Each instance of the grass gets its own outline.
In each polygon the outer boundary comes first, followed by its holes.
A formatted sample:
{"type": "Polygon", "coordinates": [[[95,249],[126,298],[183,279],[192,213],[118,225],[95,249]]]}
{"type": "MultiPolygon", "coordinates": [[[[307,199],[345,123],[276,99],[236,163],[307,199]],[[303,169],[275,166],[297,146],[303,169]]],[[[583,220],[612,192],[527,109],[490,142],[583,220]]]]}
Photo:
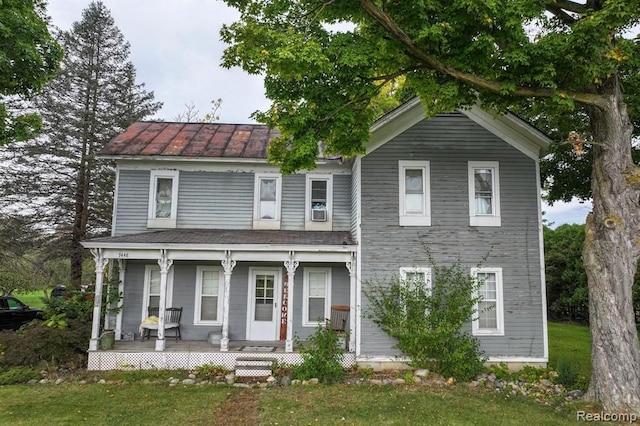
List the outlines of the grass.
{"type": "Polygon", "coordinates": [[[522,398],[510,399],[492,392],[467,389],[464,385],[440,388],[425,388],[417,386],[374,386],[324,385],[283,387],[261,390],[236,388],[225,386],[182,386],[170,387],[165,384],[131,384],[18,385],[0,387],[0,423],[13,425],[70,424],[89,424],[104,425],[121,424],[150,425],[187,424],[194,425],[227,424],[233,415],[233,424],[262,425],[320,424],[325,425],[399,425],[426,424],[437,425],[513,425],[515,419],[526,419],[527,423],[539,425],[563,425],[575,423],[575,411],[559,410],[522,398]],[[250,400],[258,407],[254,410],[244,408],[250,400]]]}
{"type": "Polygon", "coordinates": [[[216,409],[221,406],[229,393],[239,392],[232,388],[196,387],[169,387],[165,385],[134,384],[128,385],[101,385],[97,384],[85,385],[46,385],[28,386],[22,385],[8,386],[0,388],[0,399],[4,402],[0,408],[0,423],[15,425],[40,425],[44,424],[61,425],[95,424],[100,425],[134,424],[138,426],[147,425],[180,424],[200,425],[209,424],[210,420],[216,417],[216,409]]]}
{"type": "MultiPolygon", "coordinates": [[[[186,376],[186,371],[157,371],[108,372],[100,373],[86,372],[87,377],[100,377],[114,382],[109,384],[13,385],[0,387],[0,425],[41,425],[93,424],[98,425],[133,424],[137,426],[175,424],[212,425],[221,424],[264,425],[320,424],[325,425],[409,425],[418,424],[441,425],[509,425],[514,424],[563,425],[576,423],[576,410],[586,407],[568,405],[562,408],[554,408],[523,397],[515,397],[480,389],[470,389],[464,384],[453,386],[378,386],[372,385],[294,386],[263,389],[245,389],[220,385],[170,387],[166,384],[168,378],[186,376]]],[[[555,367],[564,359],[570,359],[581,375],[590,376],[590,335],[588,327],[562,323],[549,323],[550,366],[555,367]]]]}
{"type": "Polygon", "coordinates": [[[423,389],[418,386],[353,386],[272,388],[263,393],[260,409],[261,424],[278,424],[367,425],[375,424],[380,425],[394,424],[407,425],[419,424],[440,425],[514,425],[514,419],[526,419],[526,423],[540,425],[557,425],[572,424],[576,416],[573,412],[561,411],[521,398],[510,399],[500,394],[486,391],[470,390],[464,385],[453,387],[423,389]]]}
{"type": "Polygon", "coordinates": [[[31,307],[36,308],[40,308],[40,309],[44,307],[44,302],[43,300],[44,294],[42,290],[38,290],[36,291],[20,293],[14,293],[13,295],[18,299],[31,307]]]}
{"type": "Polygon", "coordinates": [[[549,368],[557,369],[561,362],[569,362],[579,375],[588,378],[591,376],[591,354],[590,350],[591,340],[590,331],[588,326],[565,323],[560,323],[548,322],[549,344],[549,368]]]}

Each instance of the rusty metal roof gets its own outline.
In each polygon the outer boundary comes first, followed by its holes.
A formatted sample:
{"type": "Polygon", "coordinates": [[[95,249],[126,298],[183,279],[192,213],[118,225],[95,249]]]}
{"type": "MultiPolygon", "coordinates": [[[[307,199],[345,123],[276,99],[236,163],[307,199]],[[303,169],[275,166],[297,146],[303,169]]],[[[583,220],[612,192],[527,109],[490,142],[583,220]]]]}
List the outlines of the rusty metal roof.
{"type": "Polygon", "coordinates": [[[266,158],[268,144],[270,140],[280,135],[277,130],[269,130],[266,125],[254,124],[189,123],[163,122],[136,122],[128,127],[125,132],[117,136],[112,140],[100,151],[100,155],[117,156],[162,156],[251,158],[260,159],[266,158]]]}

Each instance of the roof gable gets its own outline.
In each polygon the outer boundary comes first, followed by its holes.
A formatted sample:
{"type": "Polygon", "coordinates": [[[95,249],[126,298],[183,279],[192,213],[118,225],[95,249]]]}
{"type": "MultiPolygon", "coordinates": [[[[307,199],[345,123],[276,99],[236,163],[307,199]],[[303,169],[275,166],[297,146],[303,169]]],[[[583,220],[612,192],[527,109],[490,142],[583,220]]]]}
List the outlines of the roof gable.
{"type": "MultiPolygon", "coordinates": [[[[476,105],[469,109],[458,111],[473,121],[523,153],[533,159],[538,159],[551,143],[551,139],[530,124],[511,113],[494,115],[476,105]]],[[[415,98],[400,106],[376,121],[370,129],[370,138],[366,145],[366,154],[374,151],[408,129],[425,119],[424,109],[419,99],[415,98]]]]}

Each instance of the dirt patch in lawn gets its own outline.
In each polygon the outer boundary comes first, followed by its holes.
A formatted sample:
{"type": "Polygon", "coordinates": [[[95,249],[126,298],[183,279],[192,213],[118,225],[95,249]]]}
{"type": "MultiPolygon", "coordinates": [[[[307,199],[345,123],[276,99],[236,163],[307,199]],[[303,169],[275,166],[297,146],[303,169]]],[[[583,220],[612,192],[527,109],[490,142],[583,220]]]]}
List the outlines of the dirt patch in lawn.
{"type": "Polygon", "coordinates": [[[258,408],[262,392],[258,389],[243,389],[242,391],[230,393],[226,400],[218,410],[214,425],[231,425],[235,426],[252,425],[258,424],[258,408]]]}

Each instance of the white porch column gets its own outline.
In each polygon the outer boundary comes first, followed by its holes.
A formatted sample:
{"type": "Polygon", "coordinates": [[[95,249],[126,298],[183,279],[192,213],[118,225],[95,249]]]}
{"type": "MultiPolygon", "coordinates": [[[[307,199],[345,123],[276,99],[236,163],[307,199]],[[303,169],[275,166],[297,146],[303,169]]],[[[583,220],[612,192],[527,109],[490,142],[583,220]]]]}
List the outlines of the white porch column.
{"type": "Polygon", "coordinates": [[[165,340],[164,336],[165,332],[165,316],[167,293],[167,280],[168,272],[172,265],[173,260],[169,259],[166,249],[161,249],[161,258],[157,260],[160,267],[160,286],[159,309],[158,328],[155,346],[155,351],[165,351],[165,340]]]}
{"type": "Polygon", "coordinates": [[[284,262],[284,265],[287,270],[288,279],[287,280],[288,285],[287,302],[288,310],[286,334],[285,352],[293,352],[293,322],[292,318],[293,306],[294,280],[295,272],[300,263],[295,260],[295,253],[291,250],[289,253],[289,259],[284,262]]]}
{"type": "MultiPolygon", "coordinates": [[[[120,340],[122,335],[122,326],[123,314],[122,310],[123,306],[123,302],[122,298],[118,300],[117,305],[118,310],[116,318],[116,322],[115,335],[116,340],[120,340]]],[[[126,266],[126,260],[122,259],[118,259],[118,268],[119,276],[118,293],[124,297],[124,282],[126,266]]]]}
{"type": "Polygon", "coordinates": [[[221,261],[221,263],[224,269],[224,292],[223,301],[222,324],[222,337],[220,343],[220,351],[224,352],[228,351],[229,337],[228,329],[229,327],[230,290],[230,283],[232,271],[236,265],[236,261],[232,260],[231,255],[231,251],[225,251],[225,259],[221,261]]]}
{"type": "Polygon", "coordinates": [[[346,262],[346,266],[349,272],[350,280],[350,296],[349,331],[349,352],[355,352],[356,332],[356,313],[357,283],[357,276],[356,259],[355,254],[352,253],[351,260],[346,262]]]}
{"type": "Polygon", "coordinates": [[[89,350],[97,350],[99,342],[100,323],[102,296],[102,287],[105,267],[108,261],[103,255],[102,249],[101,248],[90,250],[94,257],[96,274],[94,305],[92,323],[92,332],[89,346],[89,350]]]}

